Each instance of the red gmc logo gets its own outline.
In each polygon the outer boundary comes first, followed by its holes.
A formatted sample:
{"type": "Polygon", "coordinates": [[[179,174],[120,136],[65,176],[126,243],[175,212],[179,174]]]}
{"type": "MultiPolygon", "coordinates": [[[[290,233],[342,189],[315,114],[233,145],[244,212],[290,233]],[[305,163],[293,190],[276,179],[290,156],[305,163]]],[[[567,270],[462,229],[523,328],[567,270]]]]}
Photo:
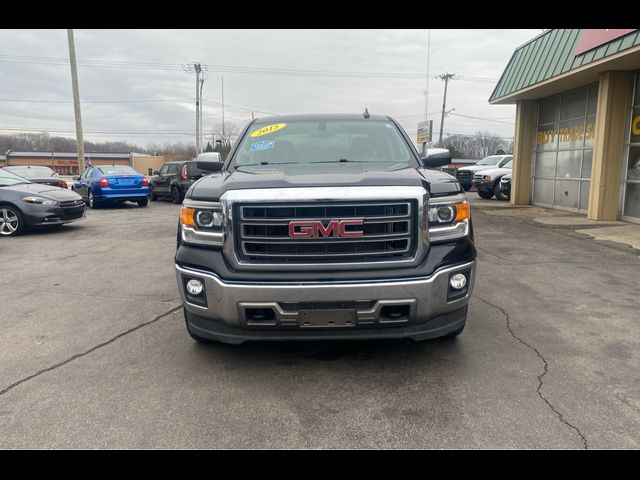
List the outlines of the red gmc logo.
{"type": "Polygon", "coordinates": [[[363,226],[363,219],[356,220],[331,220],[326,226],[320,221],[293,221],[289,223],[289,236],[292,238],[316,238],[322,236],[326,238],[332,237],[345,237],[349,238],[362,237],[363,233],[362,229],[356,230],[346,230],[347,226],[352,225],[363,226]]]}

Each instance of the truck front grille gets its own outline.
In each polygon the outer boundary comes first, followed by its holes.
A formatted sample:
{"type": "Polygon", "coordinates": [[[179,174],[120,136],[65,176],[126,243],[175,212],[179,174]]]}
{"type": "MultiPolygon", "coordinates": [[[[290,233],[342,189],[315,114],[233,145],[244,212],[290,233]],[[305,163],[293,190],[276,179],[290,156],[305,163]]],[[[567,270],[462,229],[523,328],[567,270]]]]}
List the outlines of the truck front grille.
{"type": "Polygon", "coordinates": [[[412,256],[415,249],[417,204],[413,200],[386,203],[344,203],[235,205],[235,236],[236,254],[240,260],[280,263],[316,263],[362,261],[371,259],[402,260],[412,256]],[[330,235],[326,237],[322,234],[308,238],[290,238],[289,233],[289,222],[321,222],[324,228],[333,220],[362,220],[362,236],[353,238],[330,235]]]}
{"type": "Polygon", "coordinates": [[[468,171],[457,171],[456,174],[457,179],[462,182],[470,182],[472,177],[472,172],[468,171]]]}

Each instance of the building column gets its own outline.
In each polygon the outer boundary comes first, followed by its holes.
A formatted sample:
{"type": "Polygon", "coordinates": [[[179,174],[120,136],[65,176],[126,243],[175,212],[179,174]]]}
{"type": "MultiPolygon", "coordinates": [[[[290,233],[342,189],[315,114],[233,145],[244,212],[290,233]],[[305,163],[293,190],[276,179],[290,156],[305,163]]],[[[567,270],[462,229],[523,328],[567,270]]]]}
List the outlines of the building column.
{"type": "Polygon", "coordinates": [[[518,100],[516,106],[516,116],[515,133],[513,154],[514,158],[512,172],[512,177],[510,203],[513,205],[529,205],[531,197],[532,171],[533,159],[535,148],[535,139],[537,115],[537,101],[533,100],[518,100]]]}
{"type": "Polygon", "coordinates": [[[631,90],[631,73],[622,71],[611,71],[600,74],[596,118],[596,125],[589,197],[588,218],[592,220],[616,220],[618,216],[622,164],[625,152],[625,134],[629,118],[628,113],[631,90]]]}

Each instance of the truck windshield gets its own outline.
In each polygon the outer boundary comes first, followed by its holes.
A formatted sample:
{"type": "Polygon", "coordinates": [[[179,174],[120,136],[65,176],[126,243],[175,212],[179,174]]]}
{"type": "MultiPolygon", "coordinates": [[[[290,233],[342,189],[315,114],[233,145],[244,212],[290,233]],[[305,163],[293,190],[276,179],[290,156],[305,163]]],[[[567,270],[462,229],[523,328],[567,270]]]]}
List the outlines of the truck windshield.
{"type": "Polygon", "coordinates": [[[498,162],[504,157],[500,156],[488,156],[478,162],[476,165],[485,165],[489,166],[498,164],[498,162]]]}
{"type": "Polygon", "coordinates": [[[288,166],[284,168],[308,167],[312,164],[334,165],[339,169],[341,164],[348,163],[362,164],[362,168],[368,170],[393,170],[418,165],[407,144],[395,125],[389,121],[335,120],[325,121],[294,121],[278,123],[252,125],[239,146],[231,162],[230,166],[236,169],[257,169],[264,168],[271,169],[279,165],[288,166]]]}

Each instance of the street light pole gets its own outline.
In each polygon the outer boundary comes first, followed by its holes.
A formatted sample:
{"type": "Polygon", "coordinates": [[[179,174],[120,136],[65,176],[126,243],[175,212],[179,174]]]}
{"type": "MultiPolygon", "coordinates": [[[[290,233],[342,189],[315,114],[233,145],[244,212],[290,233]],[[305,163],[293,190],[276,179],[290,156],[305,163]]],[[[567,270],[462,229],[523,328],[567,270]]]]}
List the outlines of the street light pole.
{"type": "MultiPolygon", "coordinates": [[[[430,43],[430,28],[428,31],[427,60],[426,78],[425,101],[425,122],[428,122],[428,107],[429,85],[429,77],[430,43]]],[[[422,142],[422,157],[426,156],[426,142],[422,142]]]]}

